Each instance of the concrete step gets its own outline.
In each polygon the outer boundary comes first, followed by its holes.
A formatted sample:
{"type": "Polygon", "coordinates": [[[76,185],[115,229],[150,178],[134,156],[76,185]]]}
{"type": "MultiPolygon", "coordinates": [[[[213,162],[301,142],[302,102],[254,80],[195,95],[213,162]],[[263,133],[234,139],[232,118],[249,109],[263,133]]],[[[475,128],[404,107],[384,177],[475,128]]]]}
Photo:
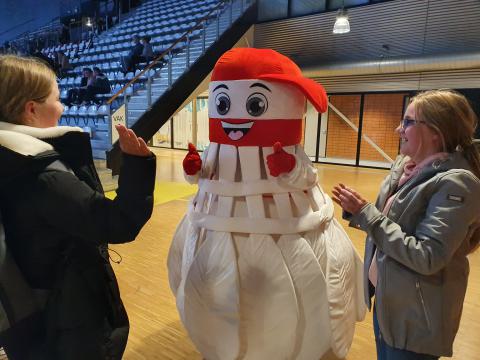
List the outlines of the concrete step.
{"type": "Polygon", "coordinates": [[[128,103],[129,105],[129,106],[133,104],[145,104],[148,102],[147,95],[147,90],[139,90],[136,95],[131,97],[128,103]]]}
{"type": "Polygon", "coordinates": [[[152,91],[154,91],[168,88],[168,84],[167,82],[163,82],[163,83],[159,81],[157,84],[157,82],[153,84],[152,85],[152,91]]]}
{"type": "MultiPolygon", "coordinates": [[[[142,89],[138,91],[137,92],[134,96],[132,96],[130,101],[131,101],[138,98],[145,98],[146,100],[147,94],[147,90],[143,89],[142,89]]],[[[137,101],[135,102],[139,102],[141,101],[137,101]]]]}
{"type": "Polygon", "coordinates": [[[164,85],[164,86],[153,88],[152,89],[152,96],[164,93],[166,91],[170,88],[169,87],[168,85],[164,85]]]}
{"type": "Polygon", "coordinates": [[[134,110],[140,110],[144,111],[148,108],[148,104],[146,101],[142,103],[135,103],[129,102],[128,107],[129,111],[134,110]]]}
{"type": "Polygon", "coordinates": [[[128,117],[129,119],[132,118],[138,119],[145,111],[145,110],[132,109],[128,109],[128,117]]]}
{"type": "Polygon", "coordinates": [[[95,126],[96,131],[109,131],[110,129],[110,124],[106,123],[98,122],[95,126]]]}
{"type": "MultiPolygon", "coordinates": [[[[164,87],[169,87],[169,83],[168,79],[163,79],[165,80],[160,81],[157,83],[154,84],[156,85],[151,88],[154,89],[152,90],[161,88],[160,89],[164,87]]],[[[172,73],[172,79],[174,79],[174,75],[172,73]]],[[[180,73],[177,77],[178,79],[178,76],[182,76],[181,75],[180,73]]]]}

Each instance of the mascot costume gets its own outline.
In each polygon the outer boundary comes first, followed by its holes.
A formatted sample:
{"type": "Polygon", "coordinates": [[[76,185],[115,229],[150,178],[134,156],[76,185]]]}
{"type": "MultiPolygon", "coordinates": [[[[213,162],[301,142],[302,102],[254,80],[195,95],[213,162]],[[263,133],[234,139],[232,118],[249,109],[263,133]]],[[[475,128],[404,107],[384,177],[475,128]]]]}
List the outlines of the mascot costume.
{"type": "Polygon", "coordinates": [[[330,349],[340,358],[345,357],[352,342],[356,321],[361,321],[365,314],[362,279],[362,263],[347,235],[335,219],[332,201],[323,191],[317,181],[317,171],[300,146],[306,98],[321,112],[326,112],[328,101],[323,86],[303,77],[298,66],[288,58],[272,50],[247,48],[235,48],[223,54],[214,67],[209,88],[209,132],[210,144],[201,158],[193,145],[189,144],[189,152],[183,162],[186,180],[198,184],[198,192],[189,205],[188,211],[176,230],[168,257],[169,280],[181,319],[193,342],[206,360],[248,359],[257,360],[297,359],[317,360],[330,349]]]}

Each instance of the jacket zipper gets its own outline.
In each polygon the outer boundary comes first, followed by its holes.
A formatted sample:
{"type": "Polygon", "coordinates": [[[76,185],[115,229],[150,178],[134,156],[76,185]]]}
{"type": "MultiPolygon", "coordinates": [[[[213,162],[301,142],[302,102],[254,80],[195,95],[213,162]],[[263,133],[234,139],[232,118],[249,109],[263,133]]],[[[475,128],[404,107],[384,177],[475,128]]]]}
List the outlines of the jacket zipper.
{"type": "Polygon", "coordinates": [[[428,329],[430,330],[431,328],[430,320],[427,312],[426,309],[425,303],[421,287],[420,288],[420,284],[418,280],[416,280],[416,288],[419,295],[425,318],[426,320],[428,329]]]}

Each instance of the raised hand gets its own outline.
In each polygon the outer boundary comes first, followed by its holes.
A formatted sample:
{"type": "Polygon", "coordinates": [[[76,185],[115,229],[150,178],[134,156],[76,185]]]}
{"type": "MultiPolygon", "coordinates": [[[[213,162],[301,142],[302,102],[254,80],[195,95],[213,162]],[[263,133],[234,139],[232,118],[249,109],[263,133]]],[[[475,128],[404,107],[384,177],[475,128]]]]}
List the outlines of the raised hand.
{"type": "Polygon", "coordinates": [[[118,131],[119,137],[119,144],[121,149],[123,153],[131,155],[143,157],[147,157],[151,155],[151,152],[148,148],[144,140],[136,135],[131,129],[128,129],[123,125],[120,124],[115,126],[116,130],[118,131]]]}
{"type": "Polygon", "coordinates": [[[183,161],[183,168],[186,174],[189,175],[195,175],[201,169],[202,165],[202,161],[200,156],[195,146],[191,143],[189,143],[188,146],[188,150],[189,150],[183,161]]]}
{"type": "Polygon", "coordinates": [[[367,204],[367,200],[366,200],[357,192],[353,189],[346,186],[341,183],[334,187],[332,191],[333,195],[332,199],[342,207],[342,209],[352,214],[356,214],[367,204]]]}
{"type": "Polygon", "coordinates": [[[276,177],[283,173],[289,173],[294,168],[296,164],[296,160],[294,155],[287,153],[283,148],[281,142],[276,142],[273,147],[274,151],[273,154],[267,156],[267,165],[272,176],[276,177]]]}

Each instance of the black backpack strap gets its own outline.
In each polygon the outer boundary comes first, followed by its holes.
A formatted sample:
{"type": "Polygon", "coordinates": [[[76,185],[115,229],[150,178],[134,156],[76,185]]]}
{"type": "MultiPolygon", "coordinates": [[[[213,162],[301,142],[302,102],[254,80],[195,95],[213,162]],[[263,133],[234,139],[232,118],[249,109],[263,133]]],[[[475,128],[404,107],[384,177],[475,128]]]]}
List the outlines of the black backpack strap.
{"type": "MultiPolygon", "coordinates": [[[[10,358],[15,359],[19,359],[30,358],[31,352],[40,353],[39,344],[39,340],[43,332],[42,305],[38,302],[34,291],[29,285],[23,276],[7,247],[2,219],[0,213],[0,346],[4,348],[10,358]]],[[[38,360],[43,357],[37,356],[38,360]]]]}
{"type": "Polygon", "coordinates": [[[39,306],[35,299],[32,290],[22,275],[15,262],[6,245],[4,228],[0,216],[0,333],[8,329],[14,324],[25,318],[30,316],[39,310],[39,306]]]}
{"type": "MultiPolygon", "coordinates": [[[[44,308],[50,294],[50,290],[31,288],[21,272],[8,248],[5,236],[3,221],[0,212],[0,344],[15,331],[15,326],[23,327],[21,324],[28,324],[30,318],[35,318],[44,308]]],[[[73,172],[69,169],[60,161],[56,160],[44,168],[48,170],[73,172]]]]}

